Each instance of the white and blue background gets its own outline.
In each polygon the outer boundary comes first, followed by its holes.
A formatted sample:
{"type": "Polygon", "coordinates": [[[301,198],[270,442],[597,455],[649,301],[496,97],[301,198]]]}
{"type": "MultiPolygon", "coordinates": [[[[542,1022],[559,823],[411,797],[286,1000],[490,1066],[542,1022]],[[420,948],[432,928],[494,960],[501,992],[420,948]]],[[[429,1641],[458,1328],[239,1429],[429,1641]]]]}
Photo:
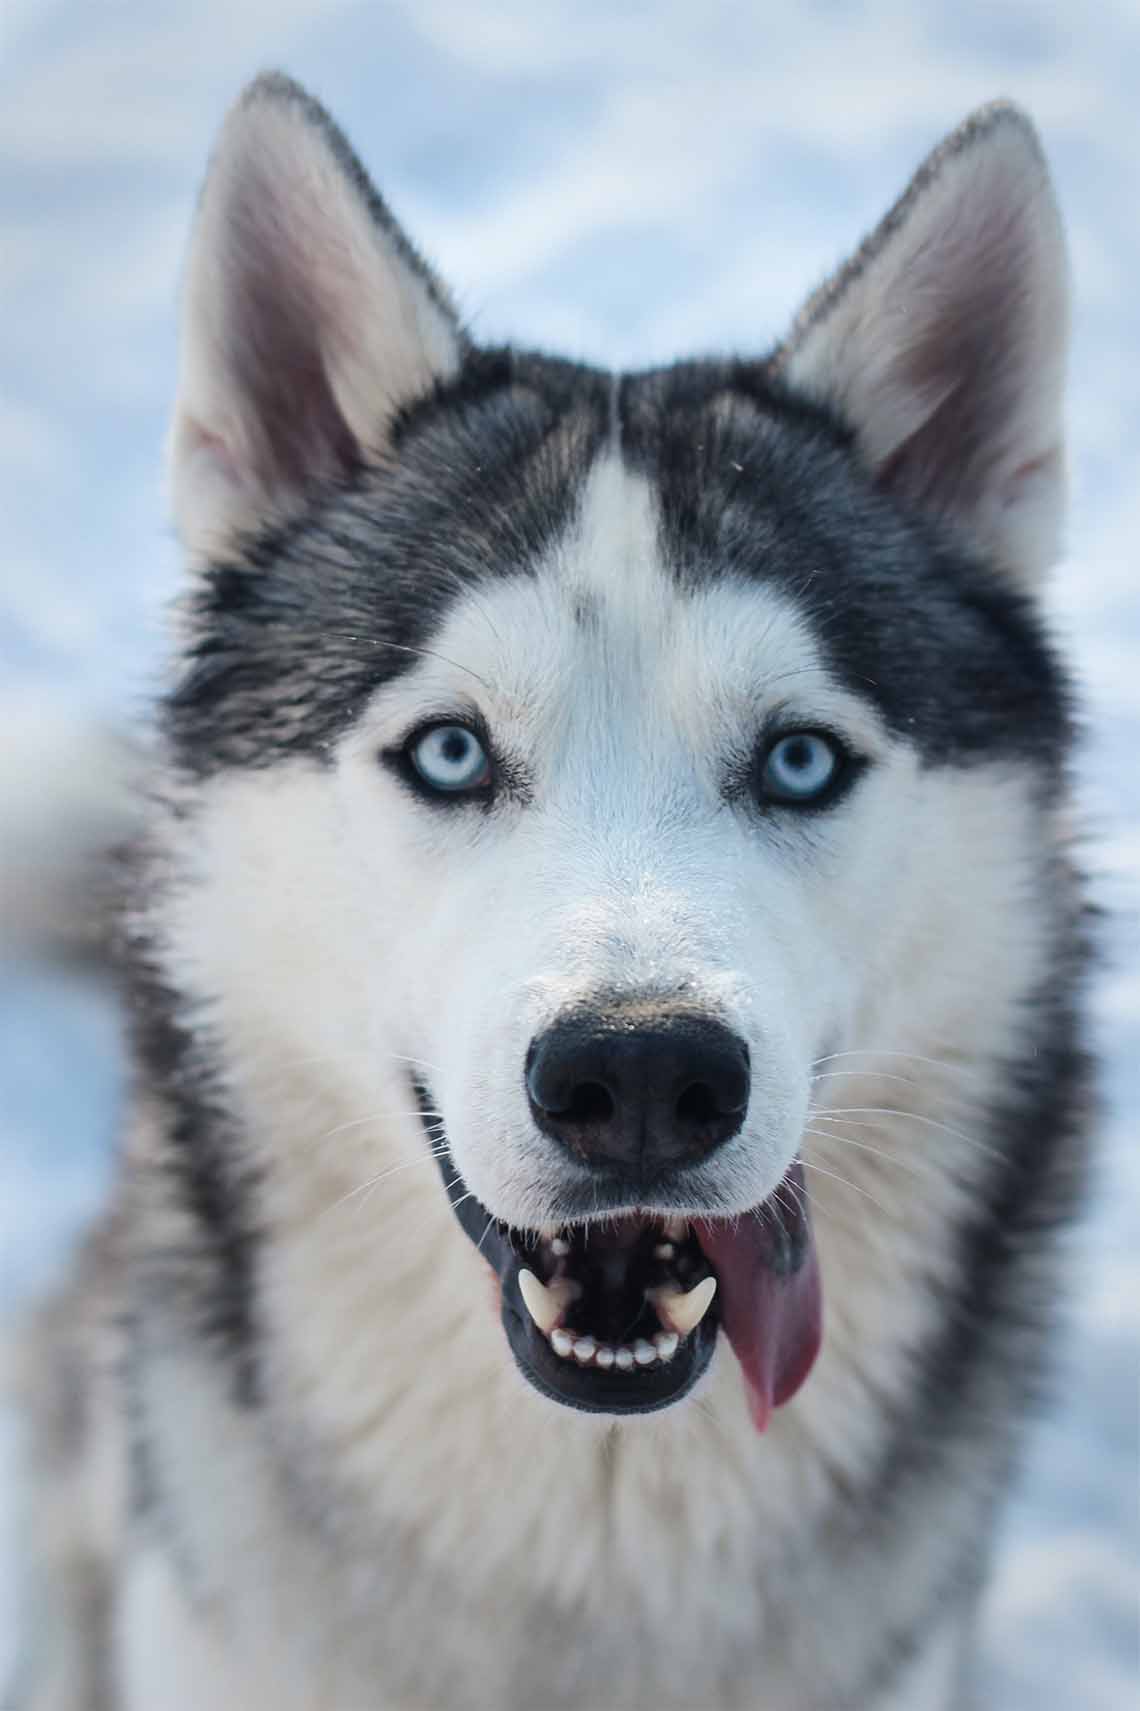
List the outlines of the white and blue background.
{"type": "MultiPolygon", "coordinates": [[[[1067,1331],[1057,1339],[1054,1401],[1035,1429],[1001,1534],[985,1629],[985,1705],[996,1711],[1120,1711],[1138,1704],[1138,1418],[1140,1414],[1140,962],[1136,934],[1140,864],[1140,0],[940,0],[731,4],[731,0],[506,0],[407,0],[5,0],[0,16],[0,737],[10,774],[36,784],[37,755],[89,724],[135,721],[159,678],[167,604],[178,583],[178,554],[166,520],[160,451],[175,378],[177,285],[193,202],[217,123],[243,81],[268,64],[289,70],[331,106],[410,234],[446,277],[477,337],[537,344],[610,365],[644,365],[699,350],[761,351],[780,335],[800,300],[880,216],[924,153],[973,106],[1004,93],[1033,113],[1052,161],[1070,237],[1076,289],[1070,398],[1073,498],[1069,551],[1051,586],[1050,614],[1082,677],[1086,726],[1079,790],[1096,896],[1108,912],[1094,1006],[1107,1109],[1090,1219],[1073,1242],[1075,1283],[1067,1331]]],[[[113,1002],[92,983],[10,956],[0,971],[0,1313],[10,1315],[59,1274],[76,1233],[104,1194],[123,1092],[122,1046],[113,1002]]],[[[13,1646],[14,1426],[0,1412],[0,1683],[13,1646]]],[[[0,839],[20,837],[21,793],[0,791],[0,839]]]]}

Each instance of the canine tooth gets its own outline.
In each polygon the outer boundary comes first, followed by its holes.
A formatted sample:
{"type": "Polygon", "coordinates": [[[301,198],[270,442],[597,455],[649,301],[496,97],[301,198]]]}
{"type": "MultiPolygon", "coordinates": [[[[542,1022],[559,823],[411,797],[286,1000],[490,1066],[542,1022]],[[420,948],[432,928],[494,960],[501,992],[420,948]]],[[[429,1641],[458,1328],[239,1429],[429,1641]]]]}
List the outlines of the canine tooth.
{"type": "Polygon", "coordinates": [[[637,1364],[646,1365],[653,1363],[657,1357],[657,1351],[653,1344],[642,1338],[636,1341],[633,1351],[637,1364]]]}
{"type": "Polygon", "coordinates": [[[710,1275],[697,1284],[694,1288],[684,1293],[674,1288],[663,1287],[650,1293],[660,1317],[668,1328],[683,1337],[691,1333],[705,1316],[716,1292],[717,1279],[710,1275]]]}
{"type": "Polygon", "coordinates": [[[548,1334],[552,1332],[565,1309],[566,1301],[564,1293],[557,1288],[548,1288],[530,1269],[522,1268],[518,1274],[519,1289],[529,1313],[539,1329],[548,1334]]]}
{"type": "Polygon", "coordinates": [[[628,1347],[623,1345],[616,1350],[615,1359],[617,1366],[624,1371],[630,1370],[634,1365],[634,1352],[628,1347]]]}
{"type": "Polygon", "coordinates": [[[676,1351],[679,1344],[679,1338],[676,1332],[657,1332],[654,1337],[653,1341],[661,1360],[666,1361],[670,1360],[676,1351]]]}
{"type": "Polygon", "coordinates": [[[564,1358],[570,1356],[573,1350],[574,1338],[563,1329],[556,1329],[551,1333],[550,1340],[555,1352],[564,1358]]]}
{"type": "Polygon", "coordinates": [[[603,1344],[598,1346],[595,1357],[595,1364],[599,1367],[605,1369],[611,1368],[615,1361],[615,1352],[612,1347],[603,1344]]]}
{"type": "Polygon", "coordinates": [[[676,1251],[675,1246],[672,1242],[664,1242],[657,1245],[654,1249],[654,1257],[664,1260],[670,1259],[674,1257],[676,1251]]]}
{"type": "Polygon", "coordinates": [[[588,1336],[577,1339],[574,1344],[574,1356],[582,1365],[588,1363],[594,1356],[597,1346],[593,1338],[588,1336]]]}

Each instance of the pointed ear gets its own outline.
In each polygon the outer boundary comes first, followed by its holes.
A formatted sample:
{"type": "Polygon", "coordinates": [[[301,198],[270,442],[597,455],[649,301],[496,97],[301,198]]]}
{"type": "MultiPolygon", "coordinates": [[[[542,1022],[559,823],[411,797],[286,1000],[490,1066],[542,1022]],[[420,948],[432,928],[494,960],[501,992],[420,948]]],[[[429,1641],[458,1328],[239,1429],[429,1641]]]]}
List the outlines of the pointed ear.
{"type": "Polygon", "coordinates": [[[344,138],[319,105],[288,79],[271,73],[253,82],[228,116],[209,169],[194,229],[185,283],[179,390],[169,448],[173,507],[180,534],[193,555],[206,557],[244,532],[290,514],[320,482],[345,476],[360,460],[383,459],[393,417],[401,407],[456,370],[464,343],[446,293],[397,227],[344,138]]]}
{"type": "Polygon", "coordinates": [[[1068,271],[1060,218],[1036,133],[1025,115],[1001,102],[976,113],[931,155],[900,200],[847,265],[809,300],[775,362],[787,382],[826,403],[847,420],[877,483],[963,529],[973,545],[1024,586],[1030,586],[1059,553],[1064,504],[1062,397],[1067,343],[1068,271]]]}

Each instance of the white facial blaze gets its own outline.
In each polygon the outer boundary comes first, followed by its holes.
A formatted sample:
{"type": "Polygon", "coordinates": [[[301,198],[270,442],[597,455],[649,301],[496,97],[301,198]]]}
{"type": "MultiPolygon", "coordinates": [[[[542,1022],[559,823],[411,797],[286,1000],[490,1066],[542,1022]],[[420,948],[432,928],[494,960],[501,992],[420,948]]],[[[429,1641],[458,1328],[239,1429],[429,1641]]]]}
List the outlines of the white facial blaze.
{"type": "Polygon", "coordinates": [[[521,1225],[557,1221],[560,1192],[577,1173],[533,1123],[523,1079],[529,1044],[565,1011],[641,999],[699,1007],[748,1041],[754,1084],[744,1130],[712,1157],[701,1184],[707,1205],[738,1212],[760,1203],[778,1183],[802,1141],[812,1062],[842,1023],[854,998],[852,923],[874,917],[879,833],[856,802],[832,823],[760,818],[745,799],[729,804],[724,790],[778,708],[790,725],[833,722],[861,746],[885,747],[869,713],[829,679],[801,622],[775,594],[725,583],[681,592],[658,559],[657,524],[645,482],[608,457],[592,472],[577,525],[539,573],[484,587],[455,608],[424,664],[385,688],[343,756],[344,807],[368,898],[399,897],[385,969],[409,970],[399,978],[401,1049],[424,1058],[455,1160],[471,1191],[500,1217],[521,1225]],[[471,700],[473,687],[494,743],[528,777],[528,802],[503,801],[494,812],[419,805],[376,770],[375,751],[471,700]],[[840,853],[848,867],[841,896],[831,882],[840,853]]]}
{"type": "MultiPolygon", "coordinates": [[[[338,132],[304,92],[273,74],[254,83],[227,120],[200,205],[189,261],[170,471],[177,523],[192,562],[279,580],[246,674],[240,613],[217,606],[219,677],[187,682],[184,732],[206,772],[171,774],[155,811],[138,927],[193,1045],[187,1092],[209,1102],[189,1137],[167,1107],[168,1065],[140,1094],[129,1146],[132,1390],[179,1550],[174,1579],[134,1535],[119,1616],[127,1700],[221,1707],[452,1703],[706,1704],[838,1703],[880,1674],[908,1630],[925,1644],[876,1703],[913,1711],[948,1703],[961,1658],[956,1605],[933,1630],[924,1619],[976,1550],[1013,1391],[1032,1356],[1047,1250],[1034,1239],[1010,1249],[992,1305],[1017,1333],[943,1369],[965,1428],[946,1420],[947,1480],[915,1478],[868,1559],[890,1633],[844,1592],[851,1560],[831,1522],[882,1491],[885,1447],[929,1445],[926,1380],[969,1272],[967,1231],[994,1212],[1004,1115],[1014,1116],[1044,1008],[1026,1000],[1067,985],[1055,962],[1068,911],[1065,845],[1030,759],[970,752],[969,764],[927,764],[834,676],[787,583],[673,577],[651,488],[614,453],[593,467],[576,515],[544,562],[500,562],[514,522],[584,455],[599,376],[587,373],[560,423],[562,383],[523,353],[487,375],[440,285],[404,239],[338,132]],[[639,1001],[704,1013],[747,1042],[753,1082],[742,1128],[688,1176],[692,1194],[637,1239],[664,1267],[641,1279],[661,1329],[611,1345],[573,1268],[584,1234],[553,1229],[584,1170],[536,1127],[525,1088],[528,1047],[566,1011],[639,1001]],[[684,1250],[702,1214],[758,1211],[799,1154],[826,1304],[825,1343],[806,1383],[758,1441],[730,1320],[733,1274],[687,1275],[684,1250]],[[703,1331],[712,1351],[699,1402],[624,1421],[555,1405],[512,1360],[513,1285],[458,1225],[433,1157],[446,1150],[488,1213],[543,1237],[514,1244],[519,1302],[562,1361],[644,1381],[703,1331]],[[753,799],[756,745],[793,731],[833,733],[869,763],[844,799],[815,813],[753,799]],[[425,590],[423,643],[397,680],[337,699],[377,617],[410,618],[418,565],[454,583],[425,590]],[[347,654],[292,579],[309,570],[346,581],[347,654]],[[497,470],[514,409],[554,428],[533,464],[497,470]],[[236,1407],[226,1314],[234,1305],[256,1384],[256,1408],[236,1407]],[[440,475],[454,447],[479,459],[476,502],[440,475]],[[472,732],[509,765],[489,793],[472,732]],[[269,563],[267,527],[293,519],[283,563],[269,563]],[[238,741],[214,743],[232,705],[238,741]],[[416,1084],[431,1093],[429,1146],[416,1084]]],[[[1060,221],[1037,143],[1025,117],[999,106],[974,116],[927,163],[876,233],[807,306],[772,364],[795,394],[846,423],[867,477],[1031,592],[1059,542],[1067,285],[1060,221]]],[[[121,1546],[105,1491],[97,1405],[39,1529],[68,1570],[109,1569],[121,1546]]],[[[685,419],[652,376],[633,377],[664,464],[685,419]]],[[[811,456],[807,437],[786,498],[807,503],[839,454],[811,456]]],[[[790,792],[827,759],[801,745],[782,780],[790,792]]],[[[726,382],[717,431],[755,409],[726,382]]],[[[727,488],[722,540],[752,525],[727,488]]],[[[84,1309],[115,1337],[98,1278],[84,1309]]],[[[804,547],[804,578],[844,573],[804,547]]],[[[861,617],[837,600],[829,645],[861,617]]],[[[793,545],[775,510],[782,578],[793,545]]]]}
{"type": "MultiPolygon", "coordinates": [[[[909,747],[886,740],[865,704],[834,685],[797,613],[772,589],[718,583],[681,595],[656,562],[654,521],[640,482],[600,469],[577,531],[543,572],[481,587],[458,603],[426,659],[376,695],[327,767],[308,760],[224,774],[201,789],[192,820],[169,824],[179,880],[164,916],[165,958],[180,989],[202,1000],[224,1050],[228,1087],[261,1174],[259,1308],[282,1356],[282,1408],[301,1409],[362,1489],[415,1529],[431,1559],[448,1566],[465,1547],[469,1515],[490,1510],[506,1420],[527,1481],[510,1531],[482,1541],[516,1554],[542,1537],[535,1583],[587,1595],[591,1554],[568,1587],[565,1537],[581,1528],[580,1486],[561,1477],[570,1456],[583,1480],[595,1438],[586,1415],[557,1413],[517,1375],[501,1330],[491,1272],[454,1220],[427,1149],[410,1082],[425,1078],[468,1187],[498,1217],[545,1223],[568,1167],[531,1121],[522,1081],[528,1041],[563,1006],[597,990],[676,992],[716,1010],[749,1041],[755,1081],[744,1130],[710,1158],[703,1191],[709,1204],[756,1206],[800,1151],[828,1303],[826,1340],[809,1385],[774,1419],[767,1442],[774,1472],[738,1519],[742,1544],[801,1523],[803,1443],[832,1444],[852,1478],[879,1459],[882,1397],[900,1398],[938,1299],[928,1280],[953,1278],[957,1219],[989,1157],[978,1119],[1018,1047],[1024,996],[1041,980],[1050,950],[1040,922],[1053,848],[1028,768],[921,768],[909,747]],[[814,816],[759,814],[723,799],[725,764],[777,708],[792,722],[843,731],[874,762],[839,808],[814,816]],[[527,767],[531,800],[484,809],[421,804],[377,759],[380,750],[475,702],[495,743],[527,767]],[[457,1473],[476,1510],[436,1501],[457,1473]]],[[[631,1435],[625,1453],[637,1457],[626,1560],[642,1572],[646,1525],[664,1489],[693,1492],[694,1512],[740,1498],[720,1451],[695,1458],[685,1409],[631,1435]]],[[[735,1362],[713,1360],[709,1394],[743,1465],[756,1449],[735,1362]]],[[[597,1551],[613,1549],[608,1509],[593,1513],[597,1551]]]]}

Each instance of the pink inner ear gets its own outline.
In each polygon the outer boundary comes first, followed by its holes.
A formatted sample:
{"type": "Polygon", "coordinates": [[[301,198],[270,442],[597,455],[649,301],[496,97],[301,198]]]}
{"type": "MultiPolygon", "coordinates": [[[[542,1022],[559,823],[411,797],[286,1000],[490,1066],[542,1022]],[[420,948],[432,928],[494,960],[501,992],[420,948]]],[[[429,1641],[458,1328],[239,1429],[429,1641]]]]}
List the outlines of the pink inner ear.
{"type": "Polygon", "coordinates": [[[220,507],[224,513],[235,496],[244,496],[247,502],[255,496],[260,497],[259,483],[252,470],[245,468],[230,442],[220,434],[207,429],[195,418],[184,415],[177,425],[177,465],[180,471],[180,483],[185,484],[193,491],[199,519],[217,515],[220,507]]]}
{"type": "Polygon", "coordinates": [[[237,461],[225,439],[221,435],[209,431],[194,418],[183,419],[181,430],[184,440],[184,452],[192,458],[209,458],[218,471],[236,484],[238,480],[237,461]]]}
{"type": "Polygon", "coordinates": [[[322,288],[322,269],[328,261],[314,249],[323,236],[303,210],[289,208],[285,192],[262,171],[251,169],[231,186],[226,232],[231,248],[228,264],[229,294],[222,351],[234,396],[240,409],[243,446],[230,451],[253,459],[252,475],[267,493],[301,493],[316,480],[349,471],[359,449],[337,403],[325,362],[325,344],[343,331],[328,323],[340,307],[322,288]]]}
{"type": "Polygon", "coordinates": [[[787,371],[792,381],[840,406],[878,484],[911,506],[961,526],[972,543],[1016,575],[1035,576],[1056,554],[1061,506],[1062,385],[1067,335],[1067,272],[1062,231],[1040,152],[1028,123],[1006,109],[994,109],[967,123],[928,162],[878,231],[809,306],[806,322],[793,335],[787,371]]]}
{"type": "Polygon", "coordinates": [[[1031,488],[1039,478],[1048,477],[1055,473],[1060,460],[1060,450],[1056,449],[1044,452],[1038,456],[1026,461],[1015,468],[1008,479],[1003,496],[1003,505],[1012,508],[1020,502],[1026,488],[1031,488]]]}

